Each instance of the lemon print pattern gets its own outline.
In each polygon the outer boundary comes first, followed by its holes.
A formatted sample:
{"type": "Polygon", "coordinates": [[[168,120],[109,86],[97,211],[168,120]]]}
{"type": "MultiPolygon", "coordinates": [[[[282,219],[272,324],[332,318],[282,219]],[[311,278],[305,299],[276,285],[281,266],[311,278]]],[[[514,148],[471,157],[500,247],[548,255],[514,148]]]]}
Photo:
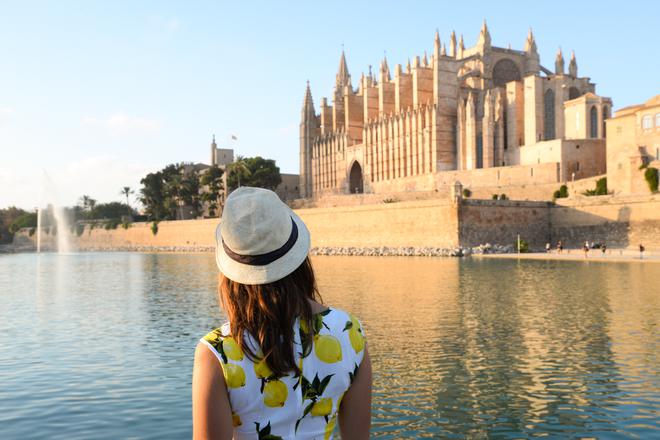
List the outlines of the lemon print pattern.
{"type": "Polygon", "coordinates": [[[318,335],[314,337],[314,351],[317,357],[322,361],[326,363],[334,363],[342,360],[342,353],[340,341],[336,337],[329,335],[318,335]]]}
{"type": "Polygon", "coordinates": [[[223,370],[227,387],[232,388],[239,388],[245,386],[246,382],[246,376],[243,369],[240,365],[229,363],[223,366],[223,370]]]}
{"type": "Polygon", "coordinates": [[[263,399],[266,406],[271,407],[283,407],[285,403],[288,396],[288,389],[286,385],[282,381],[278,380],[271,380],[266,383],[264,387],[264,395],[263,399]]]}
{"type": "Polygon", "coordinates": [[[222,348],[227,358],[235,361],[239,361],[243,360],[244,355],[235,339],[231,337],[228,337],[223,340],[222,344],[222,348]]]}
{"type": "Polygon", "coordinates": [[[312,416],[327,416],[332,410],[332,398],[323,398],[315,402],[311,410],[312,416]]]}
{"type": "Polygon", "coordinates": [[[361,323],[358,319],[342,310],[330,308],[311,316],[309,320],[296,320],[294,327],[294,353],[297,370],[281,376],[276,375],[265,360],[263,353],[255,339],[247,333],[240,339],[232,334],[228,324],[207,334],[202,340],[214,353],[222,367],[232,411],[232,420],[235,437],[248,437],[263,440],[276,440],[291,437],[292,430],[295,437],[323,439],[329,440],[333,437],[343,397],[357,374],[365,352],[366,341],[361,323]],[[241,346],[255,348],[254,357],[241,350],[241,346]]]}

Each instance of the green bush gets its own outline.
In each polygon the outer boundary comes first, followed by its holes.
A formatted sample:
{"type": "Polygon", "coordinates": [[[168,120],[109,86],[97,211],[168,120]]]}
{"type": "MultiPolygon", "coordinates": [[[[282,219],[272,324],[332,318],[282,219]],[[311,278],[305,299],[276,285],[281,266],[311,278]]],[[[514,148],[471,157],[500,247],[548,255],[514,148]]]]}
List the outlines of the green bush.
{"type": "Polygon", "coordinates": [[[493,200],[496,200],[500,197],[496,194],[493,194],[492,197],[493,200]]]}
{"type": "Polygon", "coordinates": [[[520,239],[519,245],[519,249],[520,253],[528,253],[529,251],[529,246],[528,242],[523,239],[520,239]]]}
{"type": "Polygon", "coordinates": [[[567,185],[563,184],[565,185],[561,185],[559,190],[560,196],[560,198],[566,198],[570,195],[568,193],[568,189],[567,185]]]}
{"type": "Polygon", "coordinates": [[[556,190],[553,194],[553,201],[559,198],[561,198],[561,194],[559,190],[556,190]]]}
{"type": "Polygon", "coordinates": [[[75,232],[78,237],[79,237],[83,234],[85,227],[85,225],[81,223],[78,223],[75,228],[75,232]]]}
{"type": "Polygon", "coordinates": [[[658,169],[651,167],[647,167],[644,173],[644,176],[647,183],[651,192],[657,192],[659,185],[658,173],[658,169]]]}
{"type": "Polygon", "coordinates": [[[468,198],[471,197],[472,193],[470,189],[466,188],[464,188],[462,192],[462,194],[464,198],[468,198]]]}
{"type": "Polygon", "coordinates": [[[9,232],[13,234],[22,228],[27,227],[37,227],[37,213],[24,213],[16,218],[9,226],[9,232]]]}
{"type": "Polygon", "coordinates": [[[107,230],[112,230],[117,229],[118,225],[119,227],[120,221],[117,219],[111,219],[104,224],[104,229],[107,230]]]}
{"type": "Polygon", "coordinates": [[[593,190],[586,190],[583,194],[587,196],[593,196],[606,195],[608,194],[607,187],[607,178],[603,177],[596,182],[596,188],[593,190]]]}
{"type": "Polygon", "coordinates": [[[122,228],[127,229],[129,228],[131,223],[127,220],[123,220],[125,221],[122,221],[121,226],[122,224],[122,228]]]}
{"type": "Polygon", "coordinates": [[[151,229],[152,233],[154,236],[157,235],[159,229],[157,221],[154,221],[151,226],[151,229]]]}
{"type": "Polygon", "coordinates": [[[648,164],[644,163],[643,163],[637,168],[640,170],[646,169],[648,166],[648,164]]]}
{"type": "Polygon", "coordinates": [[[30,229],[29,227],[28,233],[31,238],[35,233],[36,231],[36,228],[35,227],[31,227],[30,229]]]}
{"type": "Polygon", "coordinates": [[[503,193],[499,196],[500,200],[508,200],[508,196],[507,198],[506,194],[503,193]]]}

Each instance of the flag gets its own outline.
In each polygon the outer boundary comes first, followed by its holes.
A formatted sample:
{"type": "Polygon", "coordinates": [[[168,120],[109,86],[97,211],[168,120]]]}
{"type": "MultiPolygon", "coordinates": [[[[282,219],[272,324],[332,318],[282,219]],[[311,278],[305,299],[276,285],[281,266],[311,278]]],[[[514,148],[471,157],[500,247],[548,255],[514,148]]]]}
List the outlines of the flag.
{"type": "Polygon", "coordinates": [[[232,134],[231,137],[232,140],[236,140],[238,139],[237,136],[232,134]]]}

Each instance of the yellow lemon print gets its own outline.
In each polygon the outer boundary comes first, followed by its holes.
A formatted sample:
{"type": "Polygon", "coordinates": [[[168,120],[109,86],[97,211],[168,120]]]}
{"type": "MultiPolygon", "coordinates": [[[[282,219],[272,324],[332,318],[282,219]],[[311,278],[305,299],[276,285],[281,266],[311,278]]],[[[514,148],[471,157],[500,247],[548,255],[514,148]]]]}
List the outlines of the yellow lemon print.
{"type": "Polygon", "coordinates": [[[269,368],[264,358],[262,360],[254,364],[254,371],[256,376],[261,379],[267,378],[272,376],[273,374],[272,370],[269,368]]]}
{"type": "Polygon", "coordinates": [[[229,388],[237,388],[245,386],[246,380],[246,376],[244,371],[241,366],[234,364],[229,363],[224,366],[224,372],[226,383],[229,388]]]}
{"type": "Polygon", "coordinates": [[[351,345],[355,351],[357,353],[361,352],[364,347],[364,339],[362,335],[354,325],[349,331],[349,337],[351,345]]]}
{"type": "Polygon", "coordinates": [[[300,326],[301,330],[305,333],[309,333],[309,328],[306,320],[301,320],[300,322],[300,326]]]}
{"type": "Polygon", "coordinates": [[[331,413],[332,409],[332,398],[322,398],[317,401],[313,406],[310,413],[314,416],[325,416],[331,413]]]}
{"type": "Polygon", "coordinates": [[[325,433],[324,440],[329,440],[333,433],[335,428],[336,422],[336,415],[331,418],[331,419],[327,424],[325,429],[325,433]]]}
{"type": "Polygon", "coordinates": [[[235,427],[243,425],[239,415],[235,413],[232,413],[232,418],[233,426],[235,427]]]}
{"type": "Polygon", "coordinates": [[[243,360],[243,353],[240,348],[236,340],[230,337],[228,337],[223,340],[222,347],[225,354],[228,358],[237,361],[243,360]]]}
{"type": "Polygon", "coordinates": [[[278,380],[272,380],[265,384],[263,392],[264,394],[264,404],[269,407],[283,407],[288,396],[288,391],[286,385],[282,381],[278,380]]]}
{"type": "Polygon", "coordinates": [[[317,357],[322,361],[326,363],[334,363],[342,360],[342,353],[340,343],[336,337],[328,335],[318,335],[314,337],[314,350],[317,357]]]}

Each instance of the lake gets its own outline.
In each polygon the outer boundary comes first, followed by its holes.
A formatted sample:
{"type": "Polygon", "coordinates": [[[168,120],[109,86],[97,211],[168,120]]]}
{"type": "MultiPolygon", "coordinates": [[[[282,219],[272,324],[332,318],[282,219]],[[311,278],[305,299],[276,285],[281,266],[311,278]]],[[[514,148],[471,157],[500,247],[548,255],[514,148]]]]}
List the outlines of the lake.
{"type": "MultiPolygon", "coordinates": [[[[444,438],[526,438],[540,436],[567,438],[660,438],[660,264],[405,257],[313,257],[322,298],[328,304],[351,311],[363,321],[374,369],[373,436],[377,438],[427,437],[444,438]]],[[[196,340],[223,322],[216,295],[217,271],[212,254],[81,253],[68,255],[34,254],[0,255],[0,439],[190,438],[191,432],[191,369],[196,340]]]]}

